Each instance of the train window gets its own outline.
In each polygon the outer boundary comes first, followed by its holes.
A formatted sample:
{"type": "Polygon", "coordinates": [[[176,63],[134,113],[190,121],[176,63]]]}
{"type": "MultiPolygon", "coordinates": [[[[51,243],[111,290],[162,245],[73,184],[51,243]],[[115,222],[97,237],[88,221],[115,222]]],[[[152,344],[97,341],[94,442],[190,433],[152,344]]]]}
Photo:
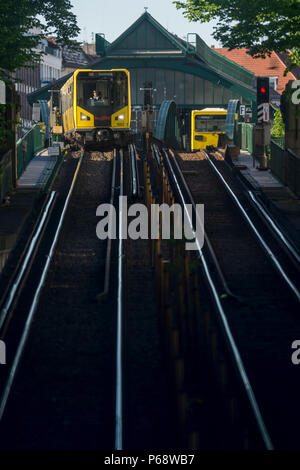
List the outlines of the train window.
{"type": "Polygon", "coordinates": [[[96,72],[91,76],[88,74],[83,72],[77,76],[77,104],[95,115],[101,115],[105,112],[113,113],[128,105],[128,82],[127,75],[123,72],[115,72],[111,73],[96,72]]]}
{"type": "Polygon", "coordinates": [[[226,115],[199,115],[195,117],[195,131],[200,132],[225,132],[226,119],[226,115]]]}
{"type": "Polygon", "coordinates": [[[98,80],[96,81],[94,77],[92,80],[88,79],[81,79],[77,81],[77,104],[82,106],[82,105],[90,107],[100,107],[106,105],[106,106],[111,104],[111,86],[110,81],[104,80],[98,80]]]}
{"type": "Polygon", "coordinates": [[[117,109],[127,106],[128,102],[128,84],[127,75],[123,72],[117,72],[115,75],[113,85],[113,100],[114,108],[117,109]]]}

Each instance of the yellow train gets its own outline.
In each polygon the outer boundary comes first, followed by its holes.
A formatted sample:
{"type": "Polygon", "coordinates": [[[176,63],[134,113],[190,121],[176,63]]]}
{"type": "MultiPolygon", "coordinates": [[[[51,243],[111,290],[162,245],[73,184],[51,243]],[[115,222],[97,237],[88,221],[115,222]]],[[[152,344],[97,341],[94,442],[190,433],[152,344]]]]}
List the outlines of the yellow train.
{"type": "Polygon", "coordinates": [[[204,108],[206,109],[192,111],[191,116],[191,150],[193,151],[201,149],[206,149],[207,146],[217,147],[221,145],[222,136],[225,136],[225,130],[227,110],[222,108],[204,108]]]}
{"type": "Polygon", "coordinates": [[[124,69],[102,70],[80,70],[75,71],[63,86],[60,91],[63,130],[66,141],[82,145],[109,143],[120,145],[126,145],[130,140],[131,108],[130,85],[130,76],[129,71],[124,69]]]}

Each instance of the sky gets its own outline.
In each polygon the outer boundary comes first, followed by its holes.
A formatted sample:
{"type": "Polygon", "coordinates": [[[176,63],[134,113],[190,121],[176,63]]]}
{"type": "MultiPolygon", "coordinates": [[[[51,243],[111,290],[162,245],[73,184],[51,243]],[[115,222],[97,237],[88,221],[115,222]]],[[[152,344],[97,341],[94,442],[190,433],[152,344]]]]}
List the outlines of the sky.
{"type": "Polygon", "coordinates": [[[104,33],[106,38],[110,43],[118,37],[145,11],[144,7],[148,7],[148,12],[163,26],[171,32],[176,34],[182,38],[186,37],[187,33],[197,33],[209,46],[213,45],[220,46],[217,41],[212,38],[213,26],[216,23],[212,22],[206,24],[194,23],[190,23],[183,15],[182,10],[177,10],[171,0],[71,0],[73,7],[73,12],[76,14],[81,32],[78,39],[85,42],[92,42],[92,33],[104,33]]]}

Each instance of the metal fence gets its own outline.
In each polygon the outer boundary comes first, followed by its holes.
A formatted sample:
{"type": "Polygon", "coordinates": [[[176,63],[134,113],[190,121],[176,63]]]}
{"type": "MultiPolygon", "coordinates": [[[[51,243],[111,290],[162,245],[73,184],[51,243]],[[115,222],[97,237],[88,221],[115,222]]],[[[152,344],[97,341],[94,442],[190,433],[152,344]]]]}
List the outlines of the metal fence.
{"type": "Polygon", "coordinates": [[[32,127],[29,132],[24,135],[17,143],[17,178],[19,178],[25,170],[27,166],[38,151],[44,148],[44,132],[43,134],[44,127],[44,123],[38,123],[32,127]]]}
{"type": "Polygon", "coordinates": [[[247,123],[238,123],[237,132],[237,136],[236,141],[237,139],[237,144],[241,149],[246,150],[251,154],[253,154],[253,124],[247,123]]]}
{"type": "Polygon", "coordinates": [[[298,157],[289,149],[287,149],[286,156],[287,160],[286,183],[289,188],[299,197],[300,195],[300,157],[298,157]]]}
{"type": "Polygon", "coordinates": [[[241,66],[234,62],[221,55],[208,46],[203,40],[197,33],[189,33],[187,39],[187,44],[189,47],[189,52],[193,54],[193,49],[210,65],[216,69],[248,85],[253,86],[254,81],[254,77],[253,73],[247,70],[241,66]]]}
{"type": "Polygon", "coordinates": [[[285,137],[277,137],[273,136],[272,135],[271,140],[274,142],[278,145],[283,149],[285,148],[285,137]]]}
{"type": "MultiPolygon", "coordinates": [[[[285,149],[285,141],[284,137],[272,137],[268,152],[269,156],[268,161],[268,166],[272,172],[283,184],[288,186],[299,198],[300,195],[300,157],[298,157],[289,149],[285,149]]],[[[236,143],[241,149],[246,150],[253,155],[253,125],[246,123],[238,123],[236,139],[236,143]]]]}
{"type": "Polygon", "coordinates": [[[284,184],[285,182],[285,154],[284,145],[282,146],[278,143],[272,138],[270,146],[270,157],[268,162],[268,166],[277,178],[278,177],[284,184]]]}
{"type": "Polygon", "coordinates": [[[268,165],[272,172],[280,179],[283,184],[288,186],[299,198],[300,195],[300,158],[296,155],[289,149],[284,149],[284,140],[281,138],[277,138],[277,143],[272,137],[270,148],[270,157],[268,165]]]}
{"type": "Polygon", "coordinates": [[[0,165],[0,205],[6,195],[10,190],[12,187],[12,151],[10,150],[1,158],[0,165]]]}

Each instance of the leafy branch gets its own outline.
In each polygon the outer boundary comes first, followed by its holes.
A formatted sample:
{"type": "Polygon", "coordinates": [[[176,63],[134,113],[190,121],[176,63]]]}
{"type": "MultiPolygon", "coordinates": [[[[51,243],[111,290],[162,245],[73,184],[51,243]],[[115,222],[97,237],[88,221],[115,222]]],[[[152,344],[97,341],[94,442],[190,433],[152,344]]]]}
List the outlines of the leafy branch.
{"type": "Polygon", "coordinates": [[[225,47],[230,49],[239,48],[247,48],[253,57],[264,57],[274,51],[281,53],[288,51],[292,51],[287,71],[300,65],[300,0],[194,0],[186,0],[184,1],[174,1],[176,8],[182,10],[185,17],[191,21],[203,23],[213,20],[217,20],[217,24],[214,28],[213,37],[225,47]]]}

